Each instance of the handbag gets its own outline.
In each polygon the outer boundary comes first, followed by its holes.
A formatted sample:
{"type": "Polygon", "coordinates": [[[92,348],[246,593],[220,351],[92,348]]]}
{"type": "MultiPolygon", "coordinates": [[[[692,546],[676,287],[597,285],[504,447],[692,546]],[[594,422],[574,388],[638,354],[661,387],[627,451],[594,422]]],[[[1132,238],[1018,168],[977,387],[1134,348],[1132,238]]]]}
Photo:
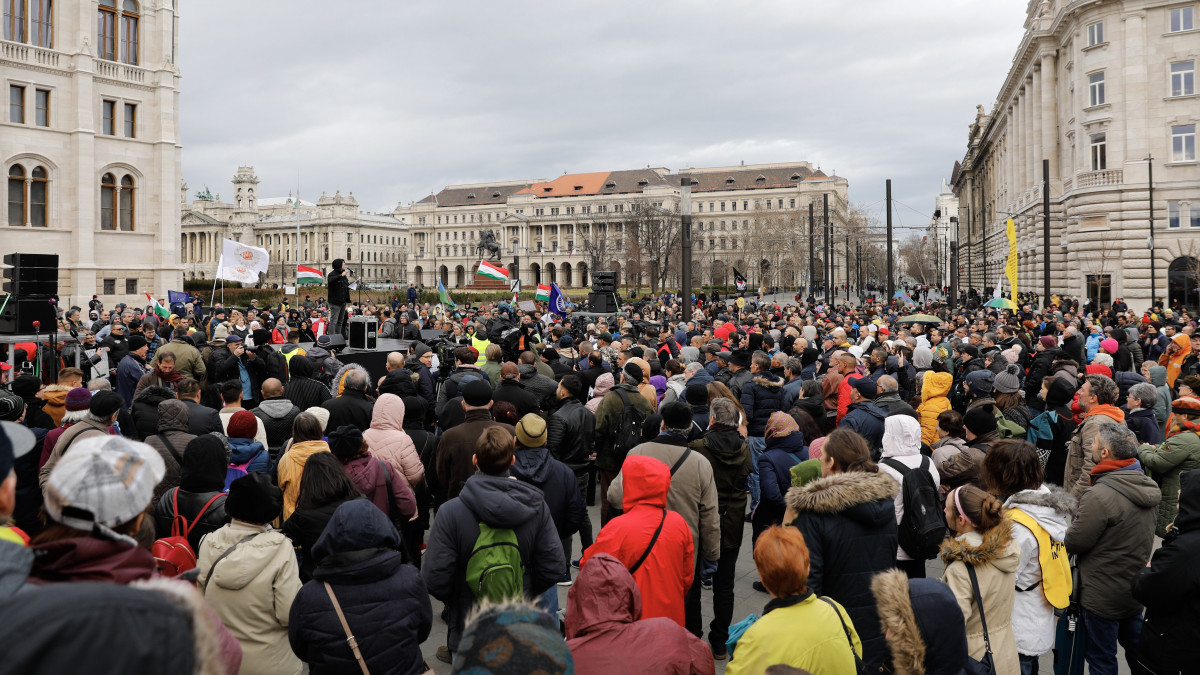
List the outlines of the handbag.
{"type": "Polygon", "coordinates": [[[979,610],[986,651],[982,659],[978,660],[968,657],[964,671],[970,675],[995,675],[996,671],[987,627],[984,609],[979,589],[977,577],[974,566],[968,563],[964,563],[969,573],[975,603],[979,610]]]}
{"type": "Polygon", "coordinates": [[[733,657],[736,646],[738,642],[745,633],[760,617],[758,614],[752,613],[744,619],[731,625],[728,629],[728,638],[726,642],[726,646],[729,657],[733,657]]]}

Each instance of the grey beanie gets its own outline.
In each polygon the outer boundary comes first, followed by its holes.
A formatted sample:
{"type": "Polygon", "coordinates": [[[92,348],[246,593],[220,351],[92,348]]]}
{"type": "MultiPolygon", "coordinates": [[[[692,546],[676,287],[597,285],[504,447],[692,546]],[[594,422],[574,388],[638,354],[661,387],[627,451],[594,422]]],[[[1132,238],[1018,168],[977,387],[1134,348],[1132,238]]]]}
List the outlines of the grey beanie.
{"type": "Polygon", "coordinates": [[[1016,393],[1020,390],[1019,367],[1015,364],[1010,364],[1006,366],[1005,371],[995,376],[994,381],[994,388],[997,393],[1016,393]]]}

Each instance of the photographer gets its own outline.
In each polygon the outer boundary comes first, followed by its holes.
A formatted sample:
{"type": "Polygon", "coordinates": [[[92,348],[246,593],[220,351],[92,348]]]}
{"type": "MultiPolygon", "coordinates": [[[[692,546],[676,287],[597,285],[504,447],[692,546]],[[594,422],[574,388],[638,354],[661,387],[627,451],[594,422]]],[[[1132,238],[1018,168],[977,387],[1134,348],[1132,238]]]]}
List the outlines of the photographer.
{"type": "Polygon", "coordinates": [[[439,419],[447,402],[459,396],[459,385],[466,376],[472,376],[490,383],[488,377],[476,364],[478,354],[473,347],[460,346],[454,350],[455,368],[449,377],[445,379],[438,391],[435,410],[439,419]]]}
{"type": "Polygon", "coordinates": [[[235,334],[231,334],[226,339],[226,347],[230,350],[231,357],[224,360],[216,371],[215,376],[215,381],[235,380],[241,383],[242,391],[242,408],[252,408],[257,404],[262,382],[265,378],[265,366],[262,360],[258,358],[254,350],[246,348],[243,340],[235,334]]]}

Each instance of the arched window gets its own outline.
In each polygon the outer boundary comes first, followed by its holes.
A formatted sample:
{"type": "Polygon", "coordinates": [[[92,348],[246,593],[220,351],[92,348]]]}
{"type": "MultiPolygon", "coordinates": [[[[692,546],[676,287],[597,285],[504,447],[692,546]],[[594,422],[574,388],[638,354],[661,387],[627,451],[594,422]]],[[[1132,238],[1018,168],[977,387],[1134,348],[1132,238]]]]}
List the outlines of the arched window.
{"type": "Polygon", "coordinates": [[[31,20],[31,42],[36,46],[47,48],[52,48],[53,33],[52,28],[52,0],[30,0],[31,20]]]}
{"type": "Polygon", "coordinates": [[[97,56],[102,59],[115,61],[117,57],[116,44],[116,28],[117,14],[115,0],[99,0],[98,12],[97,56]]]}
{"type": "Polygon", "coordinates": [[[26,211],[27,205],[25,197],[25,169],[19,165],[13,165],[8,172],[8,225],[13,226],[23,226],[26,221],[26,211]]]}
{"type": "Polygon", "coordinates": [[[29,221],[33,227],[48,227],[47,215],[48,193],[48,177],[46,169],[39,166],[32,171],[29,193],[29,221]]]}
{"type": "Polygon", "coordinates": [[[135,222],[135,190],[133,178],[127,175],[122,178],[119,199],[120,230],[125,231],[133,231],[135,222]]]}
{"type": "Polygon", "coordinates": [[[139,13],[138,3],[134,0],[123,0],[121,22],[121,59],[124,63],[135,65],[139,64],[139,43],[138,39],[139,13]]]}
{"type": "Polygon", "coordinates": [[[115,230],[116,186],[115,177],[110,173],[106,173],[101,180],[101,230],[115,230]]]}
{"type": "Polygon", "coordinates": [[[25,42],[25,29],[24,0],[3,0],[3,40],[18,42],[25,42]]]}

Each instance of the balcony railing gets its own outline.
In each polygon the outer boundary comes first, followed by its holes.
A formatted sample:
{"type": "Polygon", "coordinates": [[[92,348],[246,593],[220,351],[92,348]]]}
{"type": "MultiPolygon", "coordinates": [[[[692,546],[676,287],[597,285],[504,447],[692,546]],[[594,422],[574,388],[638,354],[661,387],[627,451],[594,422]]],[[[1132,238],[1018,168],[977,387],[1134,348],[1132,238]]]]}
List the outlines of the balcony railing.
{"type": "Polygon", "coordinates": [[[1078,174],[1075,183],[1076,187],[1083,188],[1113,185],[1120,185],[1123,181],[1123,171],[1119,169],[1114,170],[1108,170],[1094,171],[1078,174]]]}
{"type": "Polygon", "coordinates": [[[146,71],[139,67],[103,60],[96,60],[96,75],[103,78],[116,80],[139,84],[144,84],[146,77],[146,71]]]}
{"type": "Polygon", "coordinates": [[[59,64],[60,54],[54,51],[30,45],[6,41],[0,43],[0,60],[14,61],[33,65],[58,68],[59,64]]]}

